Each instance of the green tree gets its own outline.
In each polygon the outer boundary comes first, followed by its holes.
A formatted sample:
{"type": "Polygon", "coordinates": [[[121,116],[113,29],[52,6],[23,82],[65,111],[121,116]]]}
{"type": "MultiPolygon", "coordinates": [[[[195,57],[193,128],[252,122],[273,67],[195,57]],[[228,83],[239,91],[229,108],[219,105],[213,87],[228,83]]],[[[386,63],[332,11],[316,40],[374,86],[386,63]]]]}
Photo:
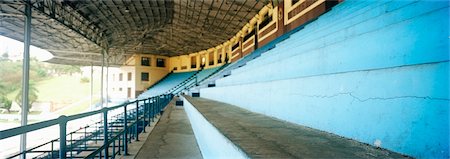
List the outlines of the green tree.
{"type": "Polygon", "coordinates": [[[10,113],[11,105],[12,105],[12,101],[7,98],[6,95],[6,86],[1,83],[0,84],[0,108],[6,109],[8,112],[9,113],[10,113]]]}
{"type": "Polygon", "coordinates": [[[12,101],[5,97],[6,96],[1,96],[0,99],[0,108],[6,109],[8,112],[9,114],[10,112],[10,110],[12,105],[12,101]]]}
{"type": "MultiPolygon", "coordinates": [[[[29,99],[28,108],[28,112],[31,108],[33,103],[37,101],[38,97],[38,91],[36,87],[35,86],[34,82],[31,82],[30,80],[29,87],[29,96],[28,101],[29,99]]],[[[21,88],[15,98],[15,102],[22,108],[22,88],[21,88]]]]}
{"type": "Polygon", "coordinates": [[[0,96],[4,96],[5,95],[7,91],[6,90],[6,86],[5,85],[1,83],[1,80],[0,82],[0,96]]]}

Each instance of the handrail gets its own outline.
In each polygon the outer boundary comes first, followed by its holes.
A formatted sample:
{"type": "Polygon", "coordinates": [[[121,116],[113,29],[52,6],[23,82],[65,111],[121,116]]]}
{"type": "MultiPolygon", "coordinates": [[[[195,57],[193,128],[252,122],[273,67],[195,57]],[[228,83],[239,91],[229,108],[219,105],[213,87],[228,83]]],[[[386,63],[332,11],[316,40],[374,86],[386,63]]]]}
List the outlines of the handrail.
{"type": "Polygon", "coordinates": [[[178,84],[167,91],[166,92],[165,94],[171,94],[173,91],[178,89],[178,88],[183,86],[184,85],[188,82],[192,81],[192,80],[197,78],[197,74],[201,71],[203,70],[199,70],[197,71],[191,76],[187,79],[178,84]]]}
{"type": "MultiPolygon", "coordinates": [[[[173,94],[178,90],[184,86],[185,89],[186,87],[186,83],[187,85],[190,81],[191,82],[195,80],[196,82],[198,78],[196,74],[194,78],[194,75],[193,78],[191,78],[186,81],[180,85],[175,88],[172,89],[165,93],[173,94]]],[[[195,81],[194,83],[196,83],[195,81]]]]}
{"type": "Polygon", "coordinates": [[[32,131],[38,130],[39,129],[48,127],[59,124],[60,118],[62,117],[50,120],[37,123],[34,123],[26,126],[22,126],[5,130],[0,131],[0,140],[14,136],[32,131]]]}
{"type": "MultiPolygon", "coordinates": [[[[227,66],[231,63],[225,63],[225,64],[220,67],[220,68],[216,70],[212,73],[206,77],[197,82],[196,84],[199,84],[213,76],[217,75],[215,74],[217,73],[224,69],[224,68],[229,67],[227,66]]],[[[192,85],[186,86],[185,90],[186,88],[189,89],[191,88],[194,87],[194,84],[190,84],[192,85]]]]}
{"type": "MultiPolygon", "coordinates": [[[[59,141],[59,158],[66,158],[68,146],[66,142],[67,134],[66,135],[67,126],[66,126],[69,121],[75,120],[103,113],[103,133],[104,141],[103,148],[99,148],[105,151],[106,156],[111,143],[115,141],[117,136],[110,139],[108,139],[109,134],[108,133],[109,129],[108,116],[108,112],[120,108],[124,108],[124,113],[123,117],[125,122],[124,128],[121,132],[127,133],[127,129],[129,129],[134,125],[136,125],[136,134],[135,136],[137,140],[139,122],[143,122],[141,120],[145,123],[145,118],[148,117],[150,122],[150,117],[153,118],[156,113],[160,113],[167,103],[173,98],[173,94],[164,94],[157,96],[151,97],[144,99],[136,99],[132,101],[125,102],[116,106],[103,108],[99,110],[92,111],[74,115],[68,116],[63,115],[57,118],[28,125],[22,126],[0,131],[0,140],[15,136],[26,133],[50,127],[50,126],[59,125],[59,139],[55,139],[45,143],[29,149],[19,153],[13,156],[34,152],[32,150],[52,142],[52,149],[51,153],[53,154],[53,142],[59,141]],[[127,112],[127,106],[132,104],[136,104],[136,109],[135,111],[136,119],[131,126],[128,126],[127,119],[129,116],[127,112]],[[144,105],[139,105],[140,100],[144,102],[144,105]],[[139,117],[140,115],[140,110],[144,111],[141,114],[144,117],[139,117]]],[[[127,144],[123,142],[125,154],[127,152],[127,144]]],[[[69,138],[72,144],[72,136],[69,138]]],[[[72,145],[70,145],[72,152],[73,150],[72,145]]]]}

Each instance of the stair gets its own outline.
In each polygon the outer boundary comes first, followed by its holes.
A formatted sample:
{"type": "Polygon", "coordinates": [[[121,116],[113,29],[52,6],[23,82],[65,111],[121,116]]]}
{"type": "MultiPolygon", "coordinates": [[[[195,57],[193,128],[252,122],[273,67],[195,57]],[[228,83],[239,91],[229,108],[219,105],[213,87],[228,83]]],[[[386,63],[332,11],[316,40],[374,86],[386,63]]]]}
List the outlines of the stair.
{"type": "Polygon", "coordinates": [[[349,139],[314,129],[290,123],[252,112],[246,110],[232,105],[202,98],[195,98],[188,96],[184,96],[185,107],[197,138],[204,158],[306,158],[406,158],[403,155],[375,147],[349,139]],[[212,138],[200,134],[212,134],[213,137],[216,130],[221,136],[232,143],[220,143],[220,137],[212,138]],[[204,118],[208,123],[204,123],[194,118],[204,118]],[[230,151],[230,153],[223,153],[220,151],[230,151]],[[212,149],[215,147],[223,147],[219,149],[212,149]],[[230,144],[230,148],[225,148],[230,144]],[[204,155],[204,151],[209,153],[204,155]],[[201,125],[201,128],[196,126],[201,125]]]}

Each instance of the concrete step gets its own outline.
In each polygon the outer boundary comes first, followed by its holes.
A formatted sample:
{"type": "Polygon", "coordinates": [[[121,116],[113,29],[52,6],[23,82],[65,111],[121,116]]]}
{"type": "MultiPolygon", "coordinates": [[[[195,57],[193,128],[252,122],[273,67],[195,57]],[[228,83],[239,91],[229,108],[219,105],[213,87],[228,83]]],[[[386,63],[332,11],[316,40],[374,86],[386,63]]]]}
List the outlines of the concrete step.
{"type": "Polygon", "coordinates": [[[290,123],[259,114],[248,111],[232,105],[202,98],[196,98],[185,96],[184,103],[202,153],[205,158],[404,158],[405,156],[394,152],[378,148],[346,138],[314,129],[290,123]],[[222,136],[215,136],[219,133],[222,136]],[[211,136],[217,137],[213,138],[211,136]]]}

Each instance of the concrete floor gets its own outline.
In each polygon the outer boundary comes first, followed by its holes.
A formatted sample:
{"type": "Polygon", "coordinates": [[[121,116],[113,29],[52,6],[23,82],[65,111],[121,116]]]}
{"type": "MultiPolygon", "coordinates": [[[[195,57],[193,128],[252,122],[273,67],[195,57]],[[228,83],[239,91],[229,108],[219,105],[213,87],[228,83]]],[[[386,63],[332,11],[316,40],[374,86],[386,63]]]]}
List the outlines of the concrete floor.
{"type": "Polygon", "coordinates": [[[263,115],[251,112],[232,105],[202,98],[194,98],[186,96],[187,100],[213,125],[225,136],[244,151],[250,158],[405,158],[401,154],[381,149],[349,139],[332,134],[279,120],[263,115]]]}
{"type": "Polygon", "coordinates": [[[156,158],[202,158],[201,154],[188,118],[185,112],[183,107],[175,106],[175,99],[170,102],[168,107],[163,114],[158,123],[147,139],[142,147],[139,151],[136,157],[137,159],[156,158]]]}

